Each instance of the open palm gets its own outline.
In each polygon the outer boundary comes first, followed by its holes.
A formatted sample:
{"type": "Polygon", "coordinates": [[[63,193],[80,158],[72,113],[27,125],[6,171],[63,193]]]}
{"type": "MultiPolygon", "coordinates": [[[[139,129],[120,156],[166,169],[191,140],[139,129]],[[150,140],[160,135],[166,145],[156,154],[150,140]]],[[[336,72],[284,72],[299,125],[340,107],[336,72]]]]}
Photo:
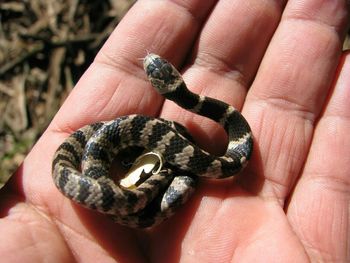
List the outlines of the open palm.
{"type": "Polygon", "coordinates": [[[115,30],[45,132],[1,194],[1,231],[0,254],[8,260],[27,262],[67,262],[72,261],[93,262],[266,262],[349,261],[350,142],[347,135],[350,128],[350,57],[341,53],[342,41],[345,34],[347,14],[346,0],[333,0],[247,1],[181,0],[167,1],[139,0],[115,30]],[[192,91],[222,100],[240,109],[250,124],[255,138],[253,156],[247,168],[238,177],[219,181],[202,180],[194,197],[172,218],[155,229],[144,231],[129,229],[116,224],[106,217],[73,204],[56,190],[51,177],[51,164],[54,151],[67,135],[86,124],[134,113],[140,113],[175,120],[186,125],[200,145],[214,153],[221,153],[225,148],[224,131],[211,121],[185,111],[171,102],[163,100],[148,83],[139,58],[145,57],[147,51],[159,54],[182,69],[186,83],[192,91]]]}

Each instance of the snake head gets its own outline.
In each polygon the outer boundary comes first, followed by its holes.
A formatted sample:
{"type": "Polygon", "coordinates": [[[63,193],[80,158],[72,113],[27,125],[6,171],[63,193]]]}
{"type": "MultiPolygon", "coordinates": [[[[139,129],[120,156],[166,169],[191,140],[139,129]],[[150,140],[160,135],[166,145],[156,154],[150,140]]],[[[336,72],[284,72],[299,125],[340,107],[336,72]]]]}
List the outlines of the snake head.
{"type": "Polygon", "coordinates": [[[166,60],[155,54],[150,53],[144,58],[143,63],[144,69],[146,73],[149,80],[154,88],[161,94],[165,94],[173,91],[183,82],[182,78],[180,74],[171,63],[166,60]]]}

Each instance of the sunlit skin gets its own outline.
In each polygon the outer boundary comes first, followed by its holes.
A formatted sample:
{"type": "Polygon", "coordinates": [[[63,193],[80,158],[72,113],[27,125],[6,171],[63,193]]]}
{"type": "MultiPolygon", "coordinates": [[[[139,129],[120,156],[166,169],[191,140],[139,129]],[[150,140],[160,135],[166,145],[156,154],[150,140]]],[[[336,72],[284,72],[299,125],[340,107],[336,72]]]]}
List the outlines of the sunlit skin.
{"type": "Polygon", "coordinates": [[[228,262],[345,262],[350,260],[349,248],[350,150],[350,56],[342,51],[342,44],[346,31],[348,11],[345,0],[331,0],[249,1],[179,0],[167,1],[139,0],[117,27],[63,105],[52,122],[6,187],[1,190],[0,255],[8,262],[71,262],[228,262]],[[51,164],[53,155],[59,144],[73,131],[85,125],[101,120],[109,120],[122,115],[140,113],[174,120],[186,125],[200,146],[214,153],[223,153],[226,145],[222,129],[212,122],[181,109],[172,102],[165,101],[151,87],[147,80],[140,60],[148,51],[166,58],[180,68],[190,90],[222,100],[241,110],[251,127],[254,135],[254,152],[247,168],[234,179],[215,181],[201,180],[193,199],[177,212],[175,216],[155,229],[147,231],[133,230],[119,226],[106,217],[73,204],[56,189],[51,178],[51,164]]]}

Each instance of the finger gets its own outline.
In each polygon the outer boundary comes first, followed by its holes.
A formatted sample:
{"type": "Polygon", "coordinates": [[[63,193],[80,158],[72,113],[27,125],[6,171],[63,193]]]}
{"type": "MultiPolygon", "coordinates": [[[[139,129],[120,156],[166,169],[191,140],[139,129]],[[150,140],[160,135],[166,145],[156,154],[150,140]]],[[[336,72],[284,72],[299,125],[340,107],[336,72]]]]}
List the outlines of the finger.
{"type": "MultiPolygon", "coordinates": [[[[341,53],[342,43],[346,27],[347,9],[345,0],[332,1],[302,0],[290,0],[287,5],[278,28],[268,48],[247,99],[245,111],[251,124],[257,142],[253,159],[256,163],[251,170],[254,178],[263,178],[266,182],[258,189],[263,196],[276,197],[283,201],[301,170],[308,152],[314,128],[314,124],[323,106],[324,101],[329,89],[341,53]]],[[[258,181],[253,185],[250,177],[248,186],[257,187],[258,181]]]]}
{"type": "Polygon", "coordinates": [[[214,0],[203,2],[198,0],[176,1],[154,1],[144,0],[136,2],[134,6],[120,23],[100,51],[95,60],[80,80],[54,120],[54,124],[58,125],[61,130],[75,130],[85,124],[101,120],[108,120],[118,116],[133,113],[141,113],[151,115],[156,114],[159,110],[162,100],[151,88],[143,71],[141,58],[145,56],[148,51],[165,55],[177,63],[181,61],[191,46],[207,14],[214,3],[214,0]]]}
{"type": "MultiPolygon", "coordinates": [[[[200,34],[196,48],[193,52],[191,61],[185,66],[189,69],[184,73],[184,78],[187,85],[194,92],[219,99],[231,104],[238,108],[242,106],[248,87],[251,83],[271,37],[278,24],[283,7],[285,1],[245,1],[241,2],[225,1],[219,1],[208,18],[200,34]]],[[[162,117],[174,119],[187,125],[195,135],[198,142],[213,151],[223,150],[227,144],[223,139],[223,131],[209,121],[185,111],[176,106],[171,102],[166,101],[162,111],[162,117]]]]}
{"type": "Polygon", "coordinates": [[[350,142],[348,138],[350,127],[350,53],[344,56],[339,68],[340,72],[326,108],[317,125],[311,146],[310,153],[301,178],[297,184],[288,207],[288,215],[295,232],[303,243],[310,258],[320,261],[344,262],[348,260],[350,248],[348,242],[350,234],[349,208],[350,193],[349,189],[350,181],[350,142]]]}
{"type": "MultiPolygon", "coordinates": [[[[265,50],[280,19],[283,7],[283,1],[219,1],[207,20],[202,30],[195,50],[184,74],[184,78],[187,85],[194,92],[226,101],[239,109],[243,103],[244,98],[249,85],[252,81],[265,50]]],[[[239,220],[236,215],[232,216],[229,210],[237,212],[234,208],[235,204],[229,201],[235,200],[230,193],[233,189],[232,184],[226,182],[213,196],[208,190],[213,188],[212,182],[206,187],[205,183],[201,185],[201,192],[196,194],[201,208],[197,208],[192,202],[186,211],[182,210],[178,217],[174,217],[168,224],[176,223],[172,226],[167,225],[155,233],[153,241],[159,243],[161,248],[151,250],[152,259],[160,258],[167,254],[171,258],[177,258],[177,251],[161,245],[180,242],[184,239],[186,242],[182,244],[182,248],[185,253],[202,249],[203,253],[197,253],[198,261],[205,254],[205,261],[211,262],[219,254],[224,262],[226,257],[232,256],[232,252],[237,236],[231,234],[240,228],[239,220]],[[208,240],[215,240],[215,250],[207,249],[208,240]],[[209,226],[206,222],[211,222],[215,216],[215,223],[209,226]],[[186,228],[191,220],[191,225],[188,231],[186,228]],[[201,199],[204,193],[206,198],[201,199]],[[196,209],[195,217],[192,217],[196,209]],[[221,201],[225,198],[225,203],[221,201]]],[[[162,110],[162,117],[179,121],[188,127],[198,143],[212,152],[218,152],[226,146],[223,135],[213,123],[195,115],[184,111],[170,102],[166,101],[162,110]]],[[[238,214],[247,214],[238,210],[238,214]]]]}

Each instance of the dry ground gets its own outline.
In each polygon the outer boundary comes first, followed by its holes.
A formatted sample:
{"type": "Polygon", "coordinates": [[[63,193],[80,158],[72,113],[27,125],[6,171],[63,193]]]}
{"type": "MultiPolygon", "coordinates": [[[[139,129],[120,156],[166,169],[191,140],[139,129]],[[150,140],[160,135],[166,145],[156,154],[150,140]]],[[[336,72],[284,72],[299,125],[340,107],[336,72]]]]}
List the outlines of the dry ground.
{"type": "Polygon", "coordinates": [[[0,1],[0,135],[0,185],[14,172],[31,147],[46,127],[78,79],[91,62],[96,53],[122,17],[135,0],[93,0],[88,1],[70,0],[13,0],[13,1],[0,1]]]}

